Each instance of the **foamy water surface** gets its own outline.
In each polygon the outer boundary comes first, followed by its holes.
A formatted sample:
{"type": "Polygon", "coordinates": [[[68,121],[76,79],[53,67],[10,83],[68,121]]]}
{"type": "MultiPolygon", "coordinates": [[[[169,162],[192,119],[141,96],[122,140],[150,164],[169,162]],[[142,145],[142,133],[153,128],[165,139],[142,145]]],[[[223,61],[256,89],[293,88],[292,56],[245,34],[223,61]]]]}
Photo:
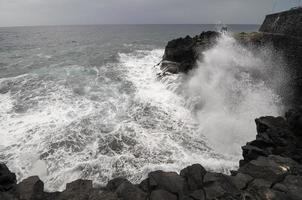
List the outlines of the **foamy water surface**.
{"type": "Polygon", "coordinates": [[[63,48],[57,47],[58,52],[33,49],[31,55],[37,59],[32,65],[28,60],[17,57],[11,71],[5,71],[8,76],[0,78],[0,160],[6,163],[12,171],[16,173],[19,181],[31,175],[39,175],[48,191],[65,189],[65,184],[76,179],[92,179],[94,183],[104,185],[109,179],[119,176],[123,176],[136,183],[145,178],[148,172],[158,169],[178,171],[190,164],[199,163],[210,170],[224,172],[235,169],[241,156],[240,146],[255,136],[254,118],[263,115],[275,115],[280,113],[280,98],[263,76],[252,77],[257,72],[270,64],[261,57],[237,45],[230,36],[222,36],[216,46],[204,53],[204,59],[198,62],[198,67],[188,75],[172,75],[158,78],[159,68],[154,66],[162,59],[163,49],[152,46],[142,48],[138,45],[123,44],[123,48],[128,50],[118,52],[106,62],[96,62],[100,58],[91,51],[89,46],[67,43],[75,48],[73,55],[79,62],[63,59],[62,54],[70,54],[63,48]],[[23,66],[24,74],[13,69],[23,66]],[[86,52],[85,56],[79,52],[86,52]]]}

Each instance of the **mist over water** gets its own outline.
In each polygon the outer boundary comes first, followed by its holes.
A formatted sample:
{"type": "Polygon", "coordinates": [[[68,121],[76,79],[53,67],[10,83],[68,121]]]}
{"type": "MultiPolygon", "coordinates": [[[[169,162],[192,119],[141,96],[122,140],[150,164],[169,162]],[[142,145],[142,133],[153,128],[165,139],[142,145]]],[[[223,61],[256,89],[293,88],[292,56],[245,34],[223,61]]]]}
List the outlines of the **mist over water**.
{"type": "MultiPolygon", "coordinates": [[[[109,179],[119,176],[123,176],[136,183],[143,179],[150,171],[159,169],[178,171],[191,164],[199,163],[211,170],[227,173],[231,169],[236,168],[241,157],[240,147],[256,136],[254,118],[264,115],[278,115],[282,109],[282,100],[276,93],[287,79],[281,76],[284,72],[275,70],[281,63],[268,48],[256,52],[242,47],[230,36],[226,34],[219,38],[216,46],[203,53],[196,69],[187,75],[182,74],[158,77],[159,69],[154,66],[162,59],[163,47],[167,41],[167,33],[173,33],[188,27],[160,27],[156,29],[152,27],[92,27],[88,28],[64,27],[56,36],[51,28],[16,31],[16,38],[22,38],[21,45],[17,45],[12,33],[8,34],[10,38],[2,40],[0,71],[0,161],[5,162],[16,175],[19,181],[31,175],[38,175],[45,183],[46,190],[61,190],[65,188],[65,184],[79,178],[93,180],[95,184],[105,185],[109,179]],[[162,41],[162,45],[155,45],[159,37],[162,41]],[[116,30],[132,30],[122,33],[116,30]],[[166,36],[160,37],[159,32],[166,36]]],[[[197,31],[200,27],[193,27],[192,31],[197,31]]]]}

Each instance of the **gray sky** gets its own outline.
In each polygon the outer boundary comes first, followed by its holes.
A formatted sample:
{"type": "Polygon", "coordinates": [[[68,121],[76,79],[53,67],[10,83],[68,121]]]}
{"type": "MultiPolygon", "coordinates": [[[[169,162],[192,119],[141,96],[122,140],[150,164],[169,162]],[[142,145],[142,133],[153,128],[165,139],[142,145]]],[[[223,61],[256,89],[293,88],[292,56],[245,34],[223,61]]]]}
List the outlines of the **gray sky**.
{"type": "Polygon", "coordinates": [[[194,23],[201,24],[208,23],[212,24],[221,21],[226,24],[230,23],[249,24],[261,24],[265,15],[272,12],[272,10],[278,11],[285,10],[298,5],[298,0],[0,0],[0,26],[54,25],[75,24],[171,24],[181,24],[194,23]],[[278,3],[274,6],[275,2],[278,3]]]}

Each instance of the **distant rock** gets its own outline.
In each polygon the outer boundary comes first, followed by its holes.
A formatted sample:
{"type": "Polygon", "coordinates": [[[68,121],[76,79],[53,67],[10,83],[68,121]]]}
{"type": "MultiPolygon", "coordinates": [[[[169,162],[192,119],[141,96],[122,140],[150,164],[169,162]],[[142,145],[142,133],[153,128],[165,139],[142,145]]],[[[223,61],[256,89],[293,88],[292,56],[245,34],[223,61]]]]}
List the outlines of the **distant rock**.
{"type": "Polygon", "coordinates": [[[212,31],[208,31],[194,37],[187,36],[184,38],[179,38],[168,42],[167,46],[165,47],[165,51],[161,65],[161,69],[163,70],[163,73],[169,72],[172,73],[187,72],[194,68],[195,63],[199,56],[201,56],[199,53],[209,48],[215,44],[216,39],[220,33],[212,31]]]}

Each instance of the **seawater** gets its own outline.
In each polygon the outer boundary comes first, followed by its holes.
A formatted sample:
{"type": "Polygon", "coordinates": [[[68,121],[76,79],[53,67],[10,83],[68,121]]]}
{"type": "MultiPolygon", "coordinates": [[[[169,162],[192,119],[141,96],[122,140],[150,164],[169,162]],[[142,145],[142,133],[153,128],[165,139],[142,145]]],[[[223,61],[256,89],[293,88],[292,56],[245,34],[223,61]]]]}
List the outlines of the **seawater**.
{"type": "MultiPolygon", "coordinates": [[[[198,34],[204,30],[214,30],[216,25],[102,25],[100,26],[72,26],[0,28],[0,161],[6,163],[11,170],[15,172],[19,181],[31,175],[39,175],[48,191],[61,190],[65,188],[65,184],[76,179],[92,179],[96,185],[104,185],[109,179],[119,176],[123,176],[136,183],[143,179],[152,170],[170,170],[177,171],[193,163],[199,163],[210,170],[228,173],[229,169],[235,169],[241,156],[240,146],[256,136],[254,118],[263,115],[275,115],[281,112],[281,97],[274,92],[278,86],[272,79],[280,78],[277,73],[270,80],[266,77],[272,73],[271,67],[274,60],[268,50],[256,53],[238,45],[230,35],[224,35],[217,40],[217,45],[205,52],[197,64],[197,68],[188,74],[172,75],[160,78],[156,75],[161,71],[155,65],[161,61],[167,41],[181,36],[198,34]]],[[[233,32],[256,31],[259,26],[243,25],[234,25],[229,27],[233,32]]]]}

